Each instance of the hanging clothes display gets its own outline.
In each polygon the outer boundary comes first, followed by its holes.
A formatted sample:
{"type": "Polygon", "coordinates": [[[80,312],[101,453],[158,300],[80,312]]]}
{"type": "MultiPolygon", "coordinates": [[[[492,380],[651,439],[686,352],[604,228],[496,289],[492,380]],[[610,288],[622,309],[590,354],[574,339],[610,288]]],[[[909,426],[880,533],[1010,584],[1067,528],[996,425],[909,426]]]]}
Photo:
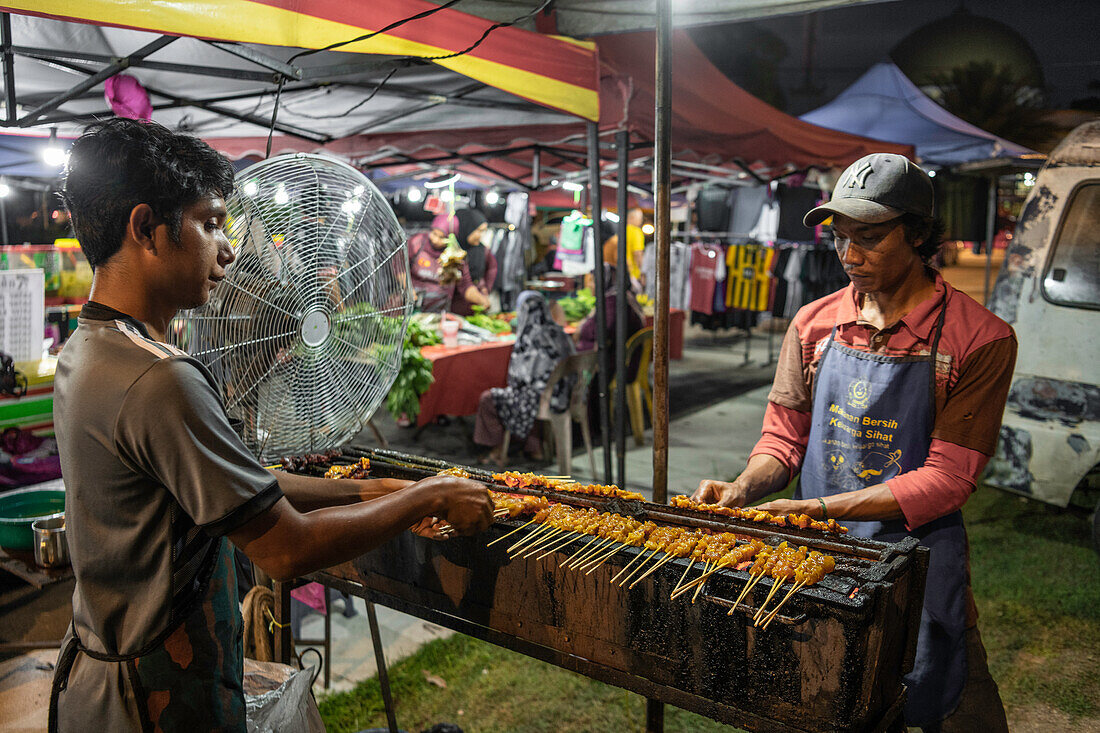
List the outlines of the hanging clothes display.
{"type": "Polygon", "coordinates": [[[768,198],[768,187],[764,185],[736,187],[730,192],[730,218],[728,231],[731,241],[740,241],[758,238],[751,235],[760,220],[762,211],[768,198]]]}
{"type": "Polygon", "coordinates": [[[813,237],[813,230],[804,225],[803,220],[805,213],[815,207],[824,195],[819,189],[804,187],[797,187],[779,183],[776,193],[776,198],[779,203],[779,221],[775,238],[780,240],[797,241],[811,241],[813,237]]]}
{"type": "Polygon", "coordinates": [[[593,235],[591,221],[578,212],[574,212],[562,220],[559,233],[555,268],[567,276],[574,277],[592,272],[595,268],[593,235]]]}
{"type": "MultiPolygon", "coordinates": [[[[691,281],[692,247],[684,242],[672,241],[670,245],[669,284],[669,309],[689,310],[691,306],[691,281]]],[[[644,250],[642,264],[642,273],[645,279],[645,292],[651,302],[656,302],[656,246],[650,243],[644,250]]]]}
{"type": "Polygon", "coordinates": [[[497,281],[501,297],[501,307],[506,310],[511,310],[519,293],[523,291],[526,278],[526,259],[528,250],[532,241],[528,196],[524,193],[511,193],[507,196],[505,208],[505,221],[512,227],[505,232],[498,251],[494,252],[499,264],[499,269],[497,281]]]}
{"type": "Polygon", "coordinates": [[[724,258],[720,256],[720,252],[718,248],[699,243],[691,246],[691,311],[708,315],[714,313],[714,301],[719,279],[720,267],[724,271],[724,258]]]}
{"type": "Polygon", "coordinates": [[[771,266],[775,250],[771,247],[754,244],[740,244],[728,247],[726,258],[729,273],[726,294],[727,305],[732,308],[758,312],[767,311],[771,290],[772,277],[771,266]]]}

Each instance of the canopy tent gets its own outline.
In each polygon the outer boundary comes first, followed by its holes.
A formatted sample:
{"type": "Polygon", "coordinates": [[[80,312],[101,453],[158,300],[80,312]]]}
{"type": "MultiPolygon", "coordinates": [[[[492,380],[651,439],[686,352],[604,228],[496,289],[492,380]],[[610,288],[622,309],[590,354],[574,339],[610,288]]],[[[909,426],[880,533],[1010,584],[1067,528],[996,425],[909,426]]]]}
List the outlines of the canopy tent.
{"type": "MultiPolygon", "coordinates": [[[[546,18],[536,17],[526,22],[529,27],[537,27],[544,32],[555,32],[582,37],[653,29],[655,25],[655,0],[556,0],[546,18]]],[[[734,22],[778,15],[801,13],[883,0],[676,0],[673,21],[679,27],[734,22]]],[[[510,19],[541,4],[535,0],[465,0],[462,4],[464,11],[493,20],[510,19]]],[[[433,0],[439,4],[445,0],[433,0]]]]}
{"type": "Polygon", "coordinates": [[[202,135],[265,135],[280,84],[277,131],[315,145],[356,134],[409,128],[404,118],[415,113],[417,130],[485,124],[503,111],[520,124],[545,124],[598,118],[598,67],[594,45],[507,27],[493,28],[489,21],[419,0],[372,0],[368,2],[265,0],[208,0],[186,3],[163,0],[123,3],[100,0],[27,0],[0,3],[0,8],[23,14],[4,17],[5,68],[6,108],[0,124],[9,127],[48,125],[72,132],[91,119],[112,113],[96,86],[122,70],[138,79],[152,98],[154,120],[202,135]],[[321,49],[369,34],[377,34],[333,50],[304,55],[299,49],[321,49]],[[433,13],[387,30],[389,26],[423,12],[433,13]],[[387,83],[364,105],[384,77],[387,83]]]}
{"type": "MultiPolygon", "coordinates": [[[[731,181],[752,176],[773,176],[808,167],[841,167],[870,152],[882,151],[912,154],[911,146],[877,141],[808,124],[777,110],[747,93],[718,71],[682,30],[673,34],[673,102],[672,143],[677,187],[700,181],[731,181]]],[[[457,168],[470,175],[495,177],[500,182],[530,191],[545,187],[552,180],[583,179],[586,175],[584,124],[514,124],[507,112],[498,115],[510,124],[481,127],[419,130],[350,136],[327,144],[325,148],[371,168],[410,163],[431,169],[442,167],[457,168]]],[[[648,148],[654,131],[654,38],[651,32],[600,37],[597,42],[601,62],[600,133],[606,136],[622,129],[630,133],[633,147],[631,185],[636,193],[649,194],[648,148]]],[[[230,156],[242,156],[262,148],[262,138],[221,138],[210,142],[230,156]]],[[[274,145],[278,151],[307,151],[317,148],[308,142],[283,136],[274,145]]],[[[606,151],[609,166],[614,153],[606,151]]]]}
{"type": "Polygon", "coordinates": [[[955,116],[927,96],[892,63],[886,62],[875,65],[831,102],[801,116],[802,120],[824,127],[878,139],[912,144],[921,163],[935,167],[947,167],[978,160],[1035,156],[1043,157],[1036,152],[987,132],[955,116]]]}

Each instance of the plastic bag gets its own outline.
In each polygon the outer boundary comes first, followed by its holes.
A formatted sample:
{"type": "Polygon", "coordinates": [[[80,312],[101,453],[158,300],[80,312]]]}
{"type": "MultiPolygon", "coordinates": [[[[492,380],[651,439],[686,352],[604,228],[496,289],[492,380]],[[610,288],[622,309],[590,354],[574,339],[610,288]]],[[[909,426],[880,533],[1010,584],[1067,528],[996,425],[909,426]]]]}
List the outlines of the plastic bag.
{"type": "Polygon", "coordinates": [[[326,729],[319,713],[311,688],[316,671],[316,667],[308,667],[294,673],[278,688],[259,695],[245,695],[248,733],[325,733],[326,729]]]}

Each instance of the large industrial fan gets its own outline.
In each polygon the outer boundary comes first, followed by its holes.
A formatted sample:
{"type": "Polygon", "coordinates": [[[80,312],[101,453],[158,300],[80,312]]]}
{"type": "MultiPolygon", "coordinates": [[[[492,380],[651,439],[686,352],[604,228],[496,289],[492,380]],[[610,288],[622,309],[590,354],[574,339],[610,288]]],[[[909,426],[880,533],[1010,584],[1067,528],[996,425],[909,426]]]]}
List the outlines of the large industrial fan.
{"type": "Polygon", "coordinates": [[[360,172],[341,162],[319,155],[295,154],[271,158],[244,169],[236,177],[235,192],[226,200],[229,216],[226,230],[237,257],[205,306],[179,314],[170,330],[177,345],[208,366],[222,389],[227,411],[247,446],[262,460],[323,450],[346,443],[360,431],[387,394],[399,368],[405,331],[414,301],[408,282],[405,235],[384,196],[360,172]]]}

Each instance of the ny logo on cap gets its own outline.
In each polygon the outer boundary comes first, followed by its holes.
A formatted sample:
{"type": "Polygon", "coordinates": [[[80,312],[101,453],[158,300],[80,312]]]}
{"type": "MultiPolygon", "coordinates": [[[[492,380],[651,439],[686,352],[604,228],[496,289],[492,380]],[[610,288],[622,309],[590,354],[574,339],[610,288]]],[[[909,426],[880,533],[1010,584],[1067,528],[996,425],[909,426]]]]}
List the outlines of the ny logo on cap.
{"type": "Polygon", "coordinates": [[[850,172],[848,180],[845,186],[848,188],[855,188],[858,183],[859,188],[866,188],[866,180],[873,171],[872,165],[869,160],[865,160],[860,164],[859,168],[850,172]]]}

